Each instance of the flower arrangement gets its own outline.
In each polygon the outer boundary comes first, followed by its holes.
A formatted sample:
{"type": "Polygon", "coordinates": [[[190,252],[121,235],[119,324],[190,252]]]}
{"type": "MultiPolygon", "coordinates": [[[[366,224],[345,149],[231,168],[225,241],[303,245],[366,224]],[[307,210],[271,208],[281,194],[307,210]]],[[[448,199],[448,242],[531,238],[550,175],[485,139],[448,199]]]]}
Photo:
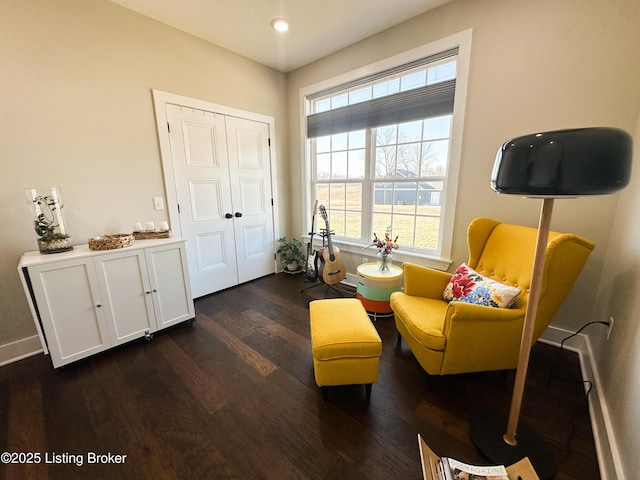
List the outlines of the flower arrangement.
{"type": "Polygon", "coordinates": [[[391,227],[389,226],[386,230],[384,240],[379,239],[374,231],[374,235],[373,246],[375,246],[381,254],[386,255],[391,254],[393,249],[398,249],[399,247],[397,243],[398,236],[397,235],[393,241],[391,239],[391,227]]]}
{"type": "Polygon", "coordinates": [[[396,236],[392,241],[391,228],[389,225],[386,230],[384,240],[377,237],[374,231],[374,238],[372,246],[374,246],[378,249],[379,265],[379,270],[384,272],[389,270],[389,263],[391,262],[392,250],[400,248],[397,242],[398,236],[396,236]]]}

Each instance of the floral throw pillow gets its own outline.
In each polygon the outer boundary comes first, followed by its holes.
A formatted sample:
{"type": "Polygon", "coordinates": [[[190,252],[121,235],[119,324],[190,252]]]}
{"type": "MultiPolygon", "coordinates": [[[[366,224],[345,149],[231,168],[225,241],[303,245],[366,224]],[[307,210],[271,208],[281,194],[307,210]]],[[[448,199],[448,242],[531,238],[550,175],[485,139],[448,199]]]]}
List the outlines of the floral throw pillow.
{"type": "Polygon", "coordinates": [[[448,284],[443,293],[444,300],[449,301],[455,300],[462,302],[494,307],[503,308],[510,308],[513,304],[518,296],[522,291],[518,288],[506,285],[483,276],[463,263],[457,269],[448,284]]]}

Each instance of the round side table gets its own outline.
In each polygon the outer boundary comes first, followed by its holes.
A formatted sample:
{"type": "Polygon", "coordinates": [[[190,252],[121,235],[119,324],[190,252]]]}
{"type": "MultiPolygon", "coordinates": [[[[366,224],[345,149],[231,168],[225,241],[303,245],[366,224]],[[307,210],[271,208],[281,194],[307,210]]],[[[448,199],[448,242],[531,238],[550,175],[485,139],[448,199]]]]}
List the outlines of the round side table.
{"type": "Polygon", "coordinates": [[[356,292],[356,297],[361,301],[367,312],[373,315],[374,320],[379,316],[389,316],[393,314],[389,301],[392,293],[402,289],[402,285],[403,271],[401,267],[391,264],[388,272],[383,272],[379,271],[377,262],[363,263],[357,267],[358,281],[356,292]]]}

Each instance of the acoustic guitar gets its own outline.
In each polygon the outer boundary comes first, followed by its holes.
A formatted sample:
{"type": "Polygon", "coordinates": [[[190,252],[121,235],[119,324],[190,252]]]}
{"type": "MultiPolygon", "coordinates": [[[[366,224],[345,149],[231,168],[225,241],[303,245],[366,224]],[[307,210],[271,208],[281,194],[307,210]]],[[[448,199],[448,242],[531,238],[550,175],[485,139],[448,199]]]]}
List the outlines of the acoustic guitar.
{"type": "Polygon", "coordinates": [[[318,273],[324,283],[331,285],[341,282],[346,276],[346,268],[340,258],[338,247],[333,247],[331,237],[332,234],[330,229],[328,217],[325,207],[321,204],[320,209],[320,213],[326,225],[327,242],[327,246],[322,249],[319,256],[320,262],[318,273]]]}
{"type": "Polygon", "coordinates": [[[315,224],[315,218],[317,213],[318,201],[316,200],[312,213],[312,226],[310,234],[310,239],[307,245],[307,253],[306,274],[307,278],[312,281],[316,281],[318,277],[317,254],[313,247],[314,228],[315,224]]]}

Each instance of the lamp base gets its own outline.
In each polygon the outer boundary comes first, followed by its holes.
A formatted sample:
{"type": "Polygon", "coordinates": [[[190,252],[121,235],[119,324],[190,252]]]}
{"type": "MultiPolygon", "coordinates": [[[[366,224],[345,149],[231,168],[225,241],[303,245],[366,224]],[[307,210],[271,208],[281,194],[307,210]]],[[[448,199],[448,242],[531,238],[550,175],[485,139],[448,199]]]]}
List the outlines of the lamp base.
{"type": "Polygon", "coordinates": [[[541,480],[553,478],[556,471],[556,467],[554,455],[548,444],[536,433],[526,426],[519,425],[517,433],[517,445],[513,446],[506,443],[503,437],[505,433],[507,424],[507,416],[498,414],[489,414],[474,418],[471,423],[471,434],[472,440],[482,455],[493,463],[508,466],[527,456],[541,480]]]}

